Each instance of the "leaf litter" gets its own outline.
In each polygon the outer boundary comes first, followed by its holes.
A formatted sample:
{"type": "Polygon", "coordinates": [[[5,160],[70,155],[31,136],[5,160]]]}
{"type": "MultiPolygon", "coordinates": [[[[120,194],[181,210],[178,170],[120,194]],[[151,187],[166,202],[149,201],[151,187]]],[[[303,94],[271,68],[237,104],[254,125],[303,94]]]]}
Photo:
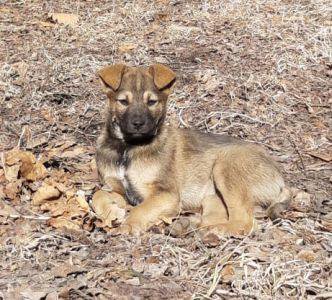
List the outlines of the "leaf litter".
{"type": "Polygon", "coordinates": [[[193,2],[175,1],[94,3],[87,1],[74,8],[69,1],[3,3],[0,8],[3,39],[0,55],[0,133],[1,166],[0,171],[0,299],[27,299],[90,298],[105,299],[134,298],[224,298],[286,299],[291,298],[327,299],[331,298],[332,207],[329,116],[331,112],[331,95],[330,91],[331,65],[328,48],[330,38],[328,1],[321,1],[236,3],[232,1],[193,2]],[[248,237],[221,238],[211,234],[202,238],[192,229],[187,236],[171,237],[166,227],[172,220],[164,220],[140,239],[124,236],[111,237],[108,233],[122,222],[129,209],[118,196],[106,191],[99,185],[94,158],[94,145],[102,123],[101,114],[105,96],[100,92],[95,72],[103,65],[120,61],[133,64],[149,64],[153,61],[169,64],[178,74],[178,85],[170,99],[168,122],[176,126],[189,127],[216,133],[225,133],[263,144],[283,166],[288,183],[296,188],[290,210],[285,212],[283,220],[272,223],[262,214],[258,230],[248,237]]]}

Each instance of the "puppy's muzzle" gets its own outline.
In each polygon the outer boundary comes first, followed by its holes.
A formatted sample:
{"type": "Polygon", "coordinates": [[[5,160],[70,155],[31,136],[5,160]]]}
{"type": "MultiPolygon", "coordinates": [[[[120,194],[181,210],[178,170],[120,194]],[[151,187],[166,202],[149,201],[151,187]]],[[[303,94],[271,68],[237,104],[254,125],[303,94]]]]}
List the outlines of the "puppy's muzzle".
{"type": "Polygon", "coordinates": [[[140,133],[140,132],[144,127],[146,124],[146,120],[140,117],[135,117],[130,120],[130,125],[129,129],[131,133],[140,133]]]}

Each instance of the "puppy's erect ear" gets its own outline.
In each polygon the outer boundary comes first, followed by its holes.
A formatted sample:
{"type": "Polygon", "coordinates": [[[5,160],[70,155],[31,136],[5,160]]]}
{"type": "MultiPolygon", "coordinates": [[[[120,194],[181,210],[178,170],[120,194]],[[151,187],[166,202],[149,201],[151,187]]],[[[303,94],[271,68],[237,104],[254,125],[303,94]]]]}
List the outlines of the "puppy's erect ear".
{"type": "Polygon", "coordinates": [[[149,71],[152,75],[156,86],[159,90],[168,89],[175,83],[176,78],[176,74],[169,68],[161,64],[153,64],[149,69],[149,71]]]}
{"type": "Polygon", "coordinates": [[[104,84],[107,88],[111,88],[115,92],[119,87],[121,83],[122,77],[126,66],[122,64],[114,64],[116,65],[107,66],[102,69],[98,71],[98,75],[101,79],[104,84]]]}

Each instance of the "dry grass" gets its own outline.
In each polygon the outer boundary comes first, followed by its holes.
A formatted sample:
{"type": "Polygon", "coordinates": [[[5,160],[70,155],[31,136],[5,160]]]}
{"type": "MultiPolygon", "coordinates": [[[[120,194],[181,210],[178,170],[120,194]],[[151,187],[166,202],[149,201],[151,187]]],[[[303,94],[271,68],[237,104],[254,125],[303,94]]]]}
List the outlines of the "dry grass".
{"type": "MultiPolygon", "coordinates": [[[[281,163],[289,184],[311,193],[311,203],[299,212],[289,212],[286,219],[274,225],[269,220],[261,220],[258,232],[243,239],[230,238],[210,244],[202,241],[195,235],[181,239],[174,239],[164,235],[151,233],[139,240],[122,237],[112,238],[99,231],[81,234],[54,230],[44,225],[44,217],[30,213],[30,198],[14,205],[26,218],[0,218],[0,299],[43,298],[46,294],[79,299],[161,298],[244,299],[327,299],[332,297],[331,276],[331,224],[331,191],[332,169],[329,163],[311,155],[326,155],[331,147],[331,84],[332,68],[331,26],[332,4],[326,0],[278,1],[159,1],[2,1],[0,5],[0,105],[0,151],[6,151],[16,146],[32,149],[36,155],[43,153],[44,147],[65,139],[73,139],[84,145],[93,146],[102,122],[100,114],[105,102],[94,73],[105,64],[122,61],[132,65],[144,65],[156,61],[168,64],[178,73],[178,83],[170,101],[168,121],[177,126],[186,126],[219,133],[225,132],[266,146],[281,163]],[[78,26],[73,28],[45,23],[50,12],[67,12],[79,15],[78,26]],[[58,266],[82,269],[58,276],[58,266]],[[39,145],[32,144],[40,139],[45,142],[39,145]]],[[[60,161],[58,166],[51,167],[68,168],[65,162],[60,161]]]]}

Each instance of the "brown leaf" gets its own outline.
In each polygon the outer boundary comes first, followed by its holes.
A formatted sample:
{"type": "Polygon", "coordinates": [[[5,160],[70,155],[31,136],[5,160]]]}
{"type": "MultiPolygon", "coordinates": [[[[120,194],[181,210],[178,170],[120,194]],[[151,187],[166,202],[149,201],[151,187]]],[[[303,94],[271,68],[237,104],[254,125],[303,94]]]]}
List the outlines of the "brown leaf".
{"type": "MultiPolygon", "coordinates": [[[[25,63],[24,62],[20,62],[12,65],[13,70],[15,70],[15,75],[17,75],[13,81],[14,84],[19,86],[23,86],[26,82],[26,74],[29,66],[25,63]]],[[[28,127],[28,125],[23,125],[22,128],[22,135],[21,133],[22,140],[26,141],[25,142],[29,140],[31,136],[31,133],[28,127]]]]}
{"type": "Polygon", "coordinates": [[[43,183],[43,184],[37,191],[33,196],[32,200],[32,204],[37,206],[47,201],[56,199],[60,197],[60,191],[55,187],[46,183],[43,183]]]}
{"type": "Polygon", "coordinates": [[[68,275],[76,273],[81,273],[87,271],[83,268],[78,266],[72,265],[68,263],[64,263],[62,264],[57,266],[52,269],[51,271],[54,277],[62,278],[66,278],[68,275]]]}
{"type": "Polygon", "coordinates": [[[12,200],[15,200],[21,188],[22,184],[22,180],[18,180],[11,182],[7,184],[4,188],[3,192],[5,193],[6,197],[12,200]]]}
{"type": "Polygon", "coordinates": [[[220,245],[220,239],[215,233],[209,232],[211,233],[206,234],[202,239],[203,242],[206,246],[211,247],[215,247],[220,245]]]}
{"type": "Polygon", "coordinates": [[[57,25],[53,23],[40,21],[39,24],[40,26],[48,28],[49,27],[56,27],[57,25]]]}
{"type": "Polygon", "coordinates": [[[293,198],[290,205],[292,207],[290,208],[299,212],[308,212],[312,210],[313,208],[314,203],[312,202],[312,198],[310,194],[306,193],[307,192],[300,190],[294,189],[292,190],[293,196],[293,198]]]}
{"type": "Polygon", "coordinates": [[[68,229],[76,230],[80,230],[81,228],[79,224],[72,220],[70,220],[64,217],[56,217],[58,218],[53,218],[49,220],[48,220],[47,224],[55,228],[62,228],[64,227],[68,229]]]}
{"type": "Polygon", "coordinates": [[[18,150],[19,149],[15,149],[8,152],[7,151],[5,161],[8,166],[6,168],[6,177],[9,182],[18,178],[17,169],[18,169],[20,175],[28,180],[32,181],[39,180],[45,178],[47,174],[47,170],[41,162],[37,162],[34,156],[31,152],[18,150]]]}
{"type": "Polygon", "coordinates": [[[4,169],[0,169],[0,183],[4,183],[6,180],[4,172],[4,169]]]}
{"type": "Polygon", "coordinates": [[[49,14],[49,16],[52,21],[57,23],[74,27],[77,25],[79,17],[75,14],[59,13],[53,13],[49,14]]]}
{"type": "Polygon", "coordinates": [[[20,162],[21,161],[26,164],[25,169],[29,168],[29,165],[34,164],[36,160],[35,159],[34,155],[31,152],[19,150],[20,149],[14,149],[6,153],[5,157],[5,161],[7,165],[11,166],[20,162]]]}
{"type": "Polygon", "coordinates": [[[322,217],[321,223],[325,230],[330,231],[328,232],[332,232],[332,212],[330,212],[328,213],[322,217]]]}
{"type": "Polygon", "coordinates": [[[6,217],[11,216],[19,216],[19,213],[12,207],[4,202],[5,201],[0,200],[0,216],[6,217]]]}
{"type": "Polygon", "coordinates": [[[248,253],[248,257],[252,258],[253,260],[262,262],[266,262],[270,261],[270,252],[268,251],[262,251],[264,250],[257,247],[258,246],[252,245],[254,246],[249,246],[247,247],[248,253]]]}
{"type": "Polygon", "coordinates": [[[47,295],[45,299],[46,300],[57,300],[59,299],[58,294],[56,291],[54,291],[48,294],[47,295]]]}
{"type": "Polygon", "coordinates": [[[66,200],[63,198],[62,198],[55,200],[46,202],[41,205],[40,208],[41,211],[45,211],[50,212],[50,213],[52,217],[56,217],[61,216],[66,212],[67,208],[66,204],[67,204],[66,200]]]}
{"type": "Polygon", "coordinates": [[[28,180],[33,181],[44,179],[46,177],[48,173],[45,167],[41,162],[36,162],[38,163],[34,164],[32,170],[23,176],[28,180]]]}
{"type": "Polygon", "coordinates": [[[173,220],[173,218],[165,216],[161,216],[161,221],[168,225],[172,224],[173,220]]]}
{"type": "Polygon", "coordinates": [[[147,258],[145,262],[148,264],[153,263],[158,264],[160,261],[158,257],[156,256],[151,256],[147,258]]]}
{"type": "Polygon", "coordinates": [[[62,152],[60,155],[61,158],[74,158],[83,154],[87,153],[90,150],[86,147],[81,147],[80,146],[73,148],[73,149],[62,152]]]}
{"type": "Polygon", "coordinates": [[[85,198],[84,193],[83,191],[78,191],[76,196],[75,199],[77,202],[77,203],[82,210],[86,212],[89,212],[90,211],[90,207],[85,198]]]}
{"type": "Polygon", "coordinates": [[[64,216],[68,218],[69,219],[75,219],[79,218],[81,222],[83,222],[82,218],[90,211],[90,208],[91,207],[83,205],[85,206],[83,208],[79,203],[77,196],[74,196],[68,199],[67,198],[66,208],[66,212],[65,210],[64,216]]]}
{"type": "Polygon", "coordinates": [[[124,199],[121,195],[114,192],[110,193],[105,191],[101,190],[95,193],[92,200],[92,206],[98,218],[99,218],[103,221],[104,225],[110,227],[110,228],[114,227],[114,223],[120,223],[124,220],[125,214],[126,201],[124,199]]]}
{"type": "Polygon", "coordinates": [[[48,292],[47,290],[43,291],[35,291],[29,288],[22,291],[19,293],[22,295],[23,299],[30,300],[37,300],[44,299],[46,296],[48,292]]]}
{"type": "Polygon", "coordinates": [[[5,192],[4,191],[4,186],[0,185],[0,200],[4,199],[6,196],[5,192]]]}
{"type": "Polygon", "coordinates": [[[132,43],[122,43],[119,47],[119,52],[124,53],[130,52],[131,51],[137,48],[137,45],[132,43]]]}
{"type": "Polygon", "coordinates": [[[309,262],[313,262],[315,261],[317,257],[315,253],[311,250],[302,250],[297,254],[298,258],[304,261],[309,262]]]}
{"type": "Polygon", "coordinates": [[[151,276],[152,278],[156,278],[162,276],[165,272],[168,267],[166,264],[158,264],[153,263],[149,264],[146,264],[144,269],[144,273],[151,276]]]}
{"type": "Polygon", "coordinates": [[[138,277],[134,277],[129,279],[128,279],[124,281],[125,283],[131,285],[138,286],[140,285],[140,281],[138,277]]]}
{"type": "Polygon", "coordinates": [[[87,231],[92,231],[95,227],[95,222],[94,224],[95,219],[96,218],[94,218],[89,215],[88,215],[83,219],[83,223],[82,228],[87,231]]]}
{"type": "Polygon", "coordinates": [[[314,157],[318,158],[324,161],[328,162],[332,161],[332,151],[330,150],[326,150],[326,151],[322,153],[318,152],[309,152],[309,156],[310,155],[314,157]]]}
{"type": "MultiPolygon", "coordinates": [[[[49,139],[48,134],[43,134],[45,135],[40,135],[31,139],[28,141],[26,146],[28,149],[32,149],[40,146],[43,145],[47,144],[47,143],[49,139]]],[[[53,26],[55,25],[53,24],[52,24],[53,26]]],[[[50,22],[49,24],[51,24],[50,22]]]]}
{"type": "Polygon", "coordinates": [[[235,275],[235,270],[233,266],[229,264],[225,265],[227,266],[224,266],[221,272],[221,280],[224,282],[229,282],[233,280],[235,275]]]}
{"type": "Polygon", "coordinates": [[[7,181],[11,182],[17,179],[18,177],[19,172],[20,168],[20,165],[12,165],[14,166],[6,167],[5,170],[5,177],[7,181]]]}

